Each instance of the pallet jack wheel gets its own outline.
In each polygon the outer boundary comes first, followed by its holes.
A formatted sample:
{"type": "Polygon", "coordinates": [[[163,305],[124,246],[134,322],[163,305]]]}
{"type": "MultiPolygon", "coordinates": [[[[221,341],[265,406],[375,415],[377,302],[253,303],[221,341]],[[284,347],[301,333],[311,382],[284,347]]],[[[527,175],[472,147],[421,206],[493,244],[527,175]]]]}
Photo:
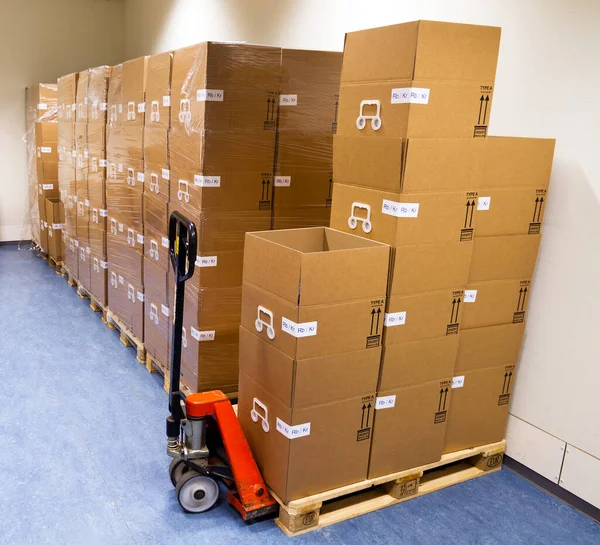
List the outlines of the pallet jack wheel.
{"type": "Polygon", "coordinates": [[[192,470],[183,475],[177,483],[176,492],[179,503],[183,510],[189,513],[200,513],[208,510],[216,503],[219,497],[219,487],[216,481],[209,477],[199,474],[192,470]]]}
{"type": "Polygon", "coordinates": [[[178,459],[173,459],[170,464],[169,469],[169,474],[173,487],[176,487],[179,480],[183,475],[190,471],[190,467],[185,464],[182,460],[178,459]]]}

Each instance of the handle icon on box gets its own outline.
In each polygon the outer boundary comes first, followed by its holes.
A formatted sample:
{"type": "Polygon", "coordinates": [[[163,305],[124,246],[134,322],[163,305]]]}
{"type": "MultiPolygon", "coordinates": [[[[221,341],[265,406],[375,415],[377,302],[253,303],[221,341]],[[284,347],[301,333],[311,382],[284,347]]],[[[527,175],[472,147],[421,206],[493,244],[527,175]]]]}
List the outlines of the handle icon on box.
{"type": "Polygon", "coordinates": [[[116,219],[112,218],[111,219],[111,225],[110,230],[112,235],[113,234],[117,235],[117,223],[116,219]]]}
{"type": "Polygon", "coordinates": [[[150,116],[151,122],[159,122],[160,120],[159,103],[156,99],[151,102],[151,112],[150,116]]]}
{"type": "Polygon", "coordinates": [[[154,258],[157,262],[159,259],[158,244],[156,240],[151,240],[150,243],[150,248],[149,253],[151,258],[154,258]]]}
{"type": "Polygon", "coordinates": [[[381,128],[382,122],[380,114],[381,112],[381,105],[379,100],[361,100],[359,115],[356,121],[356,125],[359,130],[363,130],[366,126],[366,122],[370,119],[373,130],[378,130],[381,128]],[[376,111],[375,115],[364,115],[364,106],[372,106],[376,106],[376,111]]]}
{"type": "Polygon", "coordinates": [[[69,239],[69,248],[71,252],[74,252],[74,241],[73,239],[69,239]]]}
{"type": "Polygon", "coordinates": [[[191,107],[189,99],[180,99],[180,111],[178,117],[180,123],[191,123],[191,107]]]}
{"type": "Polygon", "coordinates": [[[115,122],[117,121],[117,106],[115,105],[111,105],[110,110],[110,115],[109,120],[115,122]]]}
{"type": "Polygon", "coordinates": [[[109,168],[109,178],[114,179],[116,179],[117,175],[117,165],[114,163],[110,163],[109,168]]]}
{"type": "Polygon", "coordinates": [[[93,208],[92,211],[92,222],[98,224],[98,210],[95,208],[93,208]]]}
{"type": "Polygon", "coordinates": [[[53,237],[53,230],[52,225],[49,225],[48,228],[48,235],[49,237],[53,237]]]}
{"type": "Polygon", "coordinates": [[[112,287],[116,288],[118,287],[117,276],[115,272],[111,272],[111,286],[114,286],[112,287]]]}
{"type": "Polygon", "coordinates": [[[128,167],[127,172],[127,185],[135,186],[135,172],[133,168],[128,167]]]}
{"type": "Polygon", "coordinates": [[[85,250],[82,246],[80,249],[80,259],[83,263],[84,262],[86,261],[85,256],[85,250]]]}
{"type": "Polygon", "coordinates": [[[264,307],[259,305],[257,309],[257,318],[255,322],[255,327],[258,332],[262,332],[264,326],[266,326],[266,330],[268,338],[272,340],[275,338],[275,330],[273,326],[274,321],[272,312],[264,307]],[[261,318],[261,314],[269,316],[269,322],[266,321],[261,318]]]}
{"type": "Polygon", "coordinates": [[[153,324],[158,325],[158,310],[156,305],[152,304],[150,306],[150,321],[155,323],[153,324]]]}
{"type": "Polygon", "coordinates": [[[93,173],[97,173],[98,171],[98,161],[97,157],[92,157],[91,160],[91,169],[93,173]]]}
{"type": "Polygon", "coordinates": [[[187,343],[187,334],[186,329],[184,326],[182,329],[182,346],[185,348],[187,348],[188,344],[187,343]]]}
{"type": "Polygon", "coordinates": [[[127,233],[127,243],[132,246],[135,246],[135,234],[133,229],[132,228],[128,228],[127,233]]]}
{"type": "Polygon", "coordinates": [[[150,186],[150,191],[158,194],[159,192],[159,181],[158,174],[154,173],[151,173],[150,186]]]}
{"type": "Polygon", "coordinates": [[[100,273],[99,262],[98,258],[93,258],[93,268],[95,272],[100,273]]]}
{"type": "Polygon", "coordinates": [[[268,421],[268,408],[261,401],[256,398],[253,398],[253,407],[250,412],[253,422],[257,423],[260,418],[262,420],[261,424],[264,432],[268,434],[270,427],[268,421]],[[257,409],[261,409],[264,415],[260,413],[257,409]]]}
{"type": "Polygon", "coordinates": [[[179,200],[185,200],[186,203],[189,203],[190,199],[189,192],[189,185],[187,181],[183,180],[179,180],[178,183],[178,191],[177,195],[179,200]]]}
{"type": "Polygon", "coordinates": [[[133,101],[129,101],[127,107],[127,120],[135,120],[136,116],[135,102],[133,101]]]}
{"type": "Polygon", "coordinates": [[[134,304],[135,302],[135,289],[133,285],[129,284],[128,285],[127,294],[127,298],[133,302],[134,304]]]}
{"type": "Polygon", "coordinates": [[[81,201],[77,203],[77,210],[78,216],[83,216],[84,214],[84,203],[81,201]]]}
{"type": "Polygon", "coordinates": [[[364,203],[354,202],[353,201],[351,209],[351,214],[348,219],[348,224],[351,230],[357,229],[358,222],[362,222],[362,229],[365,233],[369,233],[372,229],[371,216],[371,209],[370,205],[364,203]],[[356,210],[365,210],[367,214],[366,218],[362,218],[356,215],[356,210]]]}

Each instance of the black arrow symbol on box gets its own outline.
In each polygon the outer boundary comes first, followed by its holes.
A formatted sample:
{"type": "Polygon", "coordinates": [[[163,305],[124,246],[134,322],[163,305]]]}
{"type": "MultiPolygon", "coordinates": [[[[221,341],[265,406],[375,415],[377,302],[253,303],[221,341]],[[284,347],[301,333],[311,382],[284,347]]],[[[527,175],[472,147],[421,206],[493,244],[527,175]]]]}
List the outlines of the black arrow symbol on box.
{"type": "Polygon", "coordinates": [[[371,404],[369,403],[367,406],[367,412],[366,427],[370,426],[369,425],[370,412],[371,408],[371,404]]]}
{"type": "Polygon", "coordinates": [[[441,411],[442,403],[442,399],[444,392],[443,388],[441,388],[439,394],[440,394],[439,398],[438,407],[438,412],[441,411]]]}
{"type": "Polygon", "coordinates": [[[376,334],[378,334],[379,324],[380,320],[381,308],[378,308],[377,313],[376,332],[375,330],[376,334]]]}
{"type": "Polygon", "coordinates": [[[469,227],[472,227],[472,222],[475,205],[475,200],[471,201],[471,209],[470,214],[469,227]]]}
{"type": "Polygon", "coordinates": [[[464,224],[464,228],[468,227],[467,226],[468,219],[469,215],[469,212],[471,205],[469,200],[467,200],[466,207],[466,211],[464,224]]]}
{"type": "Polygon", "coordinates": [[[444,397],[443,406],[443,410],[446,410],[446,405],[447,399],[448,389],[447,386],[444,390],[444,397]]]}
{"type": "Polygon", "coordinates": [[[370,335],[372,335],[373,334],[373,330],[375,314],[375,309],[372,309],[371,314],[371,324],[370,335]]]}
{"type": "Polygon", "coordinates": [[[329,178],[329,191],[328,198],[331,199],[332,197],[332,188],[333,182],[332,178],[329,178]]]}
{"type": "Polygon", "coordinates": [[[539,202],[540,202],[539,210],[538,211],[537,222],[541,221],[540,220],[542,209],[544,201],[544,199],[545,198],[541,197],[539,202]]]}
{"type": "Polygon", "coordinates": [[[267,109],[266,118],[268,122],[270,114],[271,101],[269,97],[267,100],[267,109]]]}
{"type": "Polygon", "coordinates": [[[506,382],[508,377],[508,373],[505,372],[503,386],[502,390],[502,394],[506,393],[505,392],[506,386],[506,382]]]}
{"type": "Polygon", "coordinates": [[[509,393],[510,388],[510,384],[512,376],[512,370],[508,375],[508,381],[506,391],[506,393],[509,393]]]}
{"type": "Polygon", "coordinates": [[[483,94],[480,99],[480,104],[478,120],[478,125],[482,124],[481,123],[481,117],[483,106],[484,99],[483,94]]]}
{"type": "Polygon", "coordinates": [[[267,180],[266,185],[267,188],[266,193],[266,200],[269,201],[270,199],[269,195],[270,183],[271,183],[270,180],[267,180]]]}
{"type": "Polygon", "coordinates": [[[261,200],[264,200],[265,185],[266,183],[264,179],[263,178],[262,183],[261,200]]]}
{"type": "Polygon", "coordinates": [[[364,427],[364,419],[365,411],[366,407],[364,403],[363,402],[362,408],[361,425],[361,429],[365,428],[364,427]]]}
{"type": "Polygon", "coordinates": [[[532,220],[534,222],[536,221],[536,217],[538,209],[539,202],[539,198],[536,197],[535,202],[534,212],[532,220]]]}
{"type": "Polygon", "coordinates": [[[274,97],[272,100],[271,121],[272,120],[274,119],[274,116],[276,101],[274,97]]]}
{"type": "Polygon", "coordinates": [[[486,119],[488,106],[489,100],[489,95],[485,97],[485,106],[483,118],[483,125],[487,124],[486,123],[486,119]]]}
{"type": "Polygon", "coordinates": [[[523,298],[521,306],[521,311],[525,310],[524,309],[525,304],[526,300],[527,294],[528,289],[526,287],[523,291],[523,298]]]}
{"type": "Polygon", "coordinates": [[[334,123],[337,123],[338,110],[339,104],[338,100],[336,100],[335,103],[334,121],[334,123]]]}
{"type": "Polygon", "coordinates": [[[456,313],[455,322],[458,323],[459,310],[461,302],[460,296],[457,300],[457,309],[456,313]]]}
{"type": "Polygon", "coordinates": [[[521,301],[523,292],[523,288],[521,288],[519,292],[519,297],[517,307],[517,311],[521,310],[520,309],[521,301]]]}
{"type": "Polygon", "coordinates": [[[451,324],[454,323],[454,314],[456,302],[456,299],[453,299],[452,304],[451,318],[450,322],[451,324]]]}

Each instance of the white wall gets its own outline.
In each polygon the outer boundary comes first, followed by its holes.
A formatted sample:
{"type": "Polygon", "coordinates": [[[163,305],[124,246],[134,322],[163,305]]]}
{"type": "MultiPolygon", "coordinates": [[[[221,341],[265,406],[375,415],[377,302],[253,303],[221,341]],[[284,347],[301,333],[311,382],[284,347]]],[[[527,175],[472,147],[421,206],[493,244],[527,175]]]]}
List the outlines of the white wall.
{"type": "MultiPolygon", "coordinates": [[[[188,0],[127,0],[126,51],[129,56],[156,52],[205,40],[243,40],[298,48],[343,49],[344,32],[421,18],[459,22],[498,25],[503,29],[490,132],[499,135],[556,137],[557,144],[542,245],[529,310],[525,341],[511,411],[514,416],[549,435],[548,441],[574,445],[592,459],[600,458],[599,394],[600,390],[600,367],[597,363],[600,352],[600,168],[597,129],[600,124],[600,105],[597,94],[600,83],[598,52],[600,48],[600,3],[596,0],[507,0],[492,2],[477,0],[422,0],[418,2],[346,0],[246,0],[196,1],[188,0]]],[[[525,437],[517,449],[533,450],[537,439],[514,428],[512,436],[525,437]]],[[[559,479],[561,457],[552,452],[545,462],[559,479]]]]}
{"type": "Polygon", "coordinates": [[[36,82],[55,82],[59,76],[102,64],[115,64],[124,60],[124,13],[125,5],[123,0],[21,0],[2,3],[2,30],[0,37],[0,156],[0,241],[27,239],[30,234],[27,226],[28,202],[26,146],[22,140],[25,130],[25,87],[36,82]]]}

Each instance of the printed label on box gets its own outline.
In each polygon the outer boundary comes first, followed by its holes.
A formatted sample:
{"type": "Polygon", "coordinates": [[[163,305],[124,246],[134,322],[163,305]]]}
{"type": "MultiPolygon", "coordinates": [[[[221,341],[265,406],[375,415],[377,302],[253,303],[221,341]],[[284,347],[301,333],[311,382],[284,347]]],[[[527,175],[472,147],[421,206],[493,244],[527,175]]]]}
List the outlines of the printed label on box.
{"type": "Polygon", "coordinates": [[[480,197],[478,198],[477,209],[479,211],[485,211],[490,209],[491,201],[491,197],[480,197]]]}
{"type": "Polygon", "coordinates": [[[220,176],[208,176],[194,175],[194,185],[201,187],[220,187],[220,176]]]}
{"type": "Polygon", "coordinates": [[[101,260],[100,263],[101,268],[106,269],[108,268],[108,262],[106,261],[101,260]]]}
{"type": "Polygon", "coordinates": [[[119,231],[122,232],[123,232],[124,229],[124,225],[121,223],[119,223],[118,226],[119,231]]]}
{"type": "Polygon", "coordinates": [[[291,185],[291,176],[275,176],[274,181],[274,186],[277,187],[290,187],[291,185]]]}
{"type": "Polygon", "coordinates": [[[87,159],[89,158],[89,154],[88,150],[85,150],[83,154],[83,156],[86,160],[87,159]]]}
{"type": "Polygon", "coordinates": [[[107,167],[107,160],[105,159],[99,159],[99,161],[98,162],[100,167],[107,167]]]}
{"type": "Polygon", "coordinates": [[[44,190],[53,190],[54,186],[53,184],[42,184],[43,191],[44,190]]]}
{"type": "Polygon", "coordinates": [[[464,382],[465,376],[457,376],[452,378],[452,388],[461,388],[464,386],[464,382]]]}
{"type": "Polygon", "coordinates": [[[384,326],[389,327],[405,325],[406,321],[406,311],[400,311],[402,312],[390,313],[385,313],[384,318],[384,326]]]}
{"type": "Polygon", "coordinates": [[[163,304],[161,304],[161,311],[164,315],[168,317],[170,315],[170,311],[169,307],[168,307],[163,304]]]}
{"type": "Polygon", "coordinates": [[[137,181],[143,183],[144,183],[144,173],[142,172],[138,172],[137,175],[137,181]]]}
{"type": "Polygon", "coordinates": [[[52,152],[52,148],[49,146],[42,146],[40,149],[41,153],[47,154],[52,152]]]}
{"type": "Polygon", "coordinates": [[[141,102],[143,103],[138,103],[137,108],[138,113],[144,113],[145,111],[145,102],[141,102]]]}
{"type": "Polygon", "coordinates": [[[315,336],[317,333],[317,321],[311,322],[300,323],[296,323],[282,316],[282,330],[287,333],[297,338],[299,338],[311,336],[315,336]]]}
{"type": "Polygon", "coordinates": [[[99,211],[99,215],[102,217],[107,217],[108,215],[107,210],[105,209],[100,209],[99,211]]]}
{"type": "Polygon", "coordinates": [[[277,417],[276,420],[276,429],[282,434],[289,439],[293,439],[302,437],[310,435],[310,422],[293,426],[289,425],[277,417]]]}
{"type": "Polygon", "coordinates": [[[396,395],[392,395],[388,396],[376,397],[375,410],[385,409],[392,408],[395,406],[396,395]]]}
{"type": "Polygon", "coordinates": [[[137,242],[141,244],[145,243],[144,242],[144,237],[143,235],[137,234],[137,242]]]}
{"type": "Polygon", "coordinates": [[[118,112],[121,113],[123,112],[123,106],[124,105],[120,104],[118,106],[118,112]]]}
{"type": "Polygon", "coordinates": [[[139,301],[143,302],[144,300],[144,294],[142,292],[138,291],[137,292],[137,297],[139,301]]]}
{"type": "Polygon", "coordinates": [[[71,154],[73,158],[75,158],[77,154],[76,155],[76,150],[72,150],[71,154]]]}
{"type": "Polygon", "coordinates": [[[197,89],[196,99],[198,102],[207,101],[213,101],[222,102],[224,98],[224,90],[206,89],[197,89]]]}
{"type": "Polygon", "coordinates": [[[62,229],[62,224],[58,223],[55,223],[51,225],[54,230],[58,230],[62,229]]]}
{"type": "Polygon", "coordinates": [[[90,205],[90,201],[87,199],[85,199],[84,203],[86,207],[89,207],[90,205]]]}
{"type": "Polygon", "coordinates": [[[464,291],[464,295],[463,302],[466,303],[475,303],[476,301],[477,294],[477,290],[466,290],[464,291]]]}
{"type": "Polygon", "coordinates": [[[195,264],[199,267],[216,267],[217,265],[217,256],[197,256],[195,264]]]}
{"type": "Polygon", "coordinates": [[[166,95],[162,97],[162,105],[165,107],[169,107],[170,105],[170,96],[168,95],[166,95]]]}
{"type": "Polygon", "coordinates": [[[399,218],[417,218],[419,210],[419,203],[402,203],[384,199],[382,205],[382,213],[399,218]]]}
{"type": "Polygon", "coordinates": [[[170,178],[170,172],[168,169],[164,169],[163,167],[162,172],[162,178],[165,180],[169,180],[170,178]]]}
{"type": "Polygon", "coordinates": [[[105,102],[103,102],[99,104],[99,107],[100,111],[107,111],[107,103],[105,102]]]}
{"type": "Polygon", "coordinates": [[[430,93],[430,89],[426,88],[421,88],[410,87],[406,88],[394,88],[391,92],[391,104],[405,104],[409,103],[416,104],[428,104],[430,93]]]}
{"type": "Polygon", "coordinates": [[[118,280],[120,284],[124,284],[124,279],[122,275],[119,275],[118,278],[118,280]]]}
{"type": "Polygon", "coordinates": [[[38,103],[37,108],[40,110],[46,110],[48,109],[48,105],[44,103],[38,103]]]}
{"type": "Polygon", "coordinates": [[[279,100],[279,105],[282,106],[296,106],[298,103],[298,99],[297,94],[281,94],[279,100]]]}
{"type": "Polygon", "coordinates": [[[117,165],[117,168],[119,172],[123,172],[123,164],[118,163],[120,164],[117,165]]]}
{"type": "Polygon", "coordinates": [[[215,340],[215,330],[209,331],[200,331],[196,329],[192,326],[190,328],[191,334],[193,338],[200,342],[203,341],[211,341],[215,340]]]}
{"type": "Polygon", "coordinates": [[[166,248],[169,248],[169,239],[165,237],[162,237],[162,246],[166,248]]]}

